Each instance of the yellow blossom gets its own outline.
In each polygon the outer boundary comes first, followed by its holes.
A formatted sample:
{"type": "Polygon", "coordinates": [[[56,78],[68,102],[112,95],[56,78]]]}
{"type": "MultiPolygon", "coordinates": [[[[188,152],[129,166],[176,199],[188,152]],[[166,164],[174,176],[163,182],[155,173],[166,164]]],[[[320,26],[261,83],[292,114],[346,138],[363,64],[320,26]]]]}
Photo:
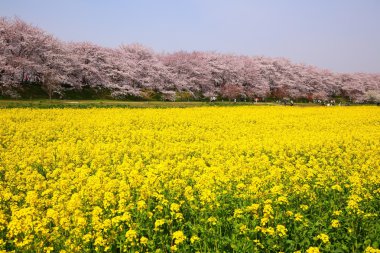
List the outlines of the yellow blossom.
{"type": "Polygon", "coordinates": [[[329,243],[329,236],[326,234],[322,233],[318,235],[317,238],[318,239],[319,239],[324,243],[326,244],[329,243]]]}
{"type": "Polygon", "coordinates": [[[306,251],[306,253],[319,253],[320,251],[318,247],[309,247],[306,251]]]}
{"type": "Polygon", "coordinates": [[[137,232],[135,231],[136,230],[130,229],[126,232],[125,236],[127,240],[127,241],[132,242],[136,240],[137,236],[137,232]]]}
{"type": "Polygon", "coordinates": [[[331,221],[331,225],[333,228],[337,228],[340,227],[340,223],[339,220],[334,219],[334,220],[331,221]]]}
{"type": "Polygon", "coordinates": [[[285,226],[283,225],[277,225],[276,227],[276,231],[279,236],[282,237],[286,236],[287,230],[285,226]]]}
{"type": "Polygon", "coordinates": [[[177,245],[181,243],[185,240],[186,240],[186,236],[183,233],[183,232],[179,230],[180,231],[175,231],[172,236],[173,239],[175,244],[177,245]]]}
{"type": "Polygon", "coordinates": [[[140,242],[142,245],[146,245],[148,242],[148,238],[143,236],[140,238],[140,242]]]}
{"type": "Polygon", "coordinates": [[[303,217],[304,216],[299,213],[296,213],[295,216],[294,215],[296,221],[302,221],[303,217]]]}
{"type": "Polygon", "coordinates": [[[207,220],[207,222],[211,223],[212,225],[216,225],[217,223],[217,218],[212,216],[213,217],[209,217],[207,220]]]}
{"type": "Polygon", "coordinates": [[[195,235],[194,235],[190,238],[190,242],[193,244],[201,239],[197,236],[195,235]]]}
{"type": "Polygon", "coordinates": [[[161,229],[160,228],[164,223],[165,225],[165,220],[163,219],[159,219],[155,221],[155,230],[161,229]]]}

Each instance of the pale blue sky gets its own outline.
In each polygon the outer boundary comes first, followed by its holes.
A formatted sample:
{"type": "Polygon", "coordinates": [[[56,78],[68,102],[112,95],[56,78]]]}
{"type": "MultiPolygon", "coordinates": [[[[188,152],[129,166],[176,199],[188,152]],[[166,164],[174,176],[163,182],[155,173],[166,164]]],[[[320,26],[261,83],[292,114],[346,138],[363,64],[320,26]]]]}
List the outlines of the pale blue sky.
{"type": "Polygon", "coordinates": [[[103,46],[116,47],[123,43],[140,43],[159,52],[171,52],[179,50],[191,51],[196,50],[277,57],[286,57],[297,63],[306,63],[340,72],[380,72],[380,0],[225,0],[93,0],[0,0],[0,15],[10,17],[16,16],[43,29],[61,39],[68,41],[90,41],[103,46]]]}

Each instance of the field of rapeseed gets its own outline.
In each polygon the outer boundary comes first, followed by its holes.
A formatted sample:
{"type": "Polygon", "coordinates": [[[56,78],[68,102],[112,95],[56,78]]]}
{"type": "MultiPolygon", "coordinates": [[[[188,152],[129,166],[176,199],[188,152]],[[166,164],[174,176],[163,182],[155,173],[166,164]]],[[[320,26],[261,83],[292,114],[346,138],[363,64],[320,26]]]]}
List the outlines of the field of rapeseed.
{"type": "Polygon", "coordinates": [[[0,109],[0,252],[252,252],[379,252],[380,234],[380,108],[372,107],[299,108],[281,107],[205,107],[201,108],[167,109],[0,109]]]}

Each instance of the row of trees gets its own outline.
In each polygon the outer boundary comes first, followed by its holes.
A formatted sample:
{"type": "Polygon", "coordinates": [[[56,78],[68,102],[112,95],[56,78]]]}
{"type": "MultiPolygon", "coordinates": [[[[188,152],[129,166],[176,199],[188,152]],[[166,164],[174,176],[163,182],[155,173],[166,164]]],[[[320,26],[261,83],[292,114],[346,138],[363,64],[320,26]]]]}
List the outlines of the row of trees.
{"type": "Polygon", "coordinates": [[[295,64],[286,59],[280,58],[254,57],[206,52],[180,52],[160,54],[140,45],[123,45],[118,48],[107,48],[89,43],[68,43],[60,41],[44,31],[21,20],[0,18],[0,97],[18,97],[31,87],[39,87],[50,97],[67,97],[85,90],[119,99],[133,98],[150,99],[206,99],[212,97],[218,97],[230,99],[250,99],[257,98],[266,99],[270,98],[275,99],[287,98],[309,100],[318,99],[322,100],[339,97],[360,102],[378,100],[380,92],[380,74],[367,74],[363,73],[347,74],[336,73],[302,64],[295,64]]]}

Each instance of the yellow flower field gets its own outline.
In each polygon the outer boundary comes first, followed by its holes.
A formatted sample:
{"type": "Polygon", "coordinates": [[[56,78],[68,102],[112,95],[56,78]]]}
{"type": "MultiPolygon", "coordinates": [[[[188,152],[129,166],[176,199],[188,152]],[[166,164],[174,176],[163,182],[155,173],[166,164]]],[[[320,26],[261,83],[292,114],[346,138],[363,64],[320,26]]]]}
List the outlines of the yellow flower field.
{"type": "Polygon", "coordinates": [[[0,252],[248,252],[379,252],[380,234],[380,107],[254,107],[218,107],[155,109],[0,109],[0,252]]]}

